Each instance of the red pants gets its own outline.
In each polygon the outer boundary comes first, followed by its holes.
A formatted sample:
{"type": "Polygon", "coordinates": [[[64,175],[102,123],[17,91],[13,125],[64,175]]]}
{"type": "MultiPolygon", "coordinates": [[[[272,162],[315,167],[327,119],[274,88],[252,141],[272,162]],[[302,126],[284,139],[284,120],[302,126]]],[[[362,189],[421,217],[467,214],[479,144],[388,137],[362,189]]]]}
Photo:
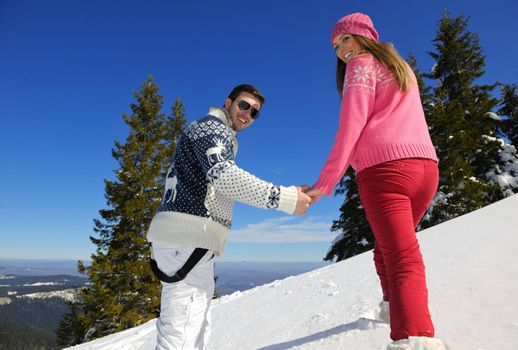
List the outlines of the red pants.
{"type": "Polygon", "coordinates": [[[411,158],[386,162],[364,169],[358,173],[356,177],[362,204],[375,237],[374,259],[377,272],[381,282],[384,300],[389,301],[390,309],[391,337],[394,340],[404,339],[410,336],[434,336],[434,329],[428,307],[428,295],[424,264],[415,232],[415,228],[426,211],[437,189],[438,181],[438,167],[436,162],[428,159],[411,158]]]}

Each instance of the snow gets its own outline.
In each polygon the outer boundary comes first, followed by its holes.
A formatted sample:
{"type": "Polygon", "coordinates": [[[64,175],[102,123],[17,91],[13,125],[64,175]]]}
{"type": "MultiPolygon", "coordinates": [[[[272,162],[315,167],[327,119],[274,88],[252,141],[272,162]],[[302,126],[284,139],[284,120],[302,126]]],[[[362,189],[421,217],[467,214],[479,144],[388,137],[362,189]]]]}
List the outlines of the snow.
{"type": "Polygon", "coordinates": [[[38,282],[30,284],[25,284],[23,285],[24,287],[29,286],[48,286],[63,285],[63,283],[51,282],[38,282]]]}
{"type": "Polygon", "coordinates": [[[514,194],[513,190],[518,188],[518,153],[515,146],[507,143],[504,140],[484,135],[483,138],[489,141],[498,142],[500,147],[499,155],[501,162],[500,166],[498,164],[492,169],[485,174],[491,183],[497,183],[503,190],[505,196],[510,196],[514,194]]]}
{"type": "MultiPolygon", "coordinates": [[[[214,302],[212,307],[213,327],[210,350],[258,349],[263,350],[306,349],[328,350],[332,349],[383,350],[389,341],[389,326],[375,319],[381,294],[372,259],[372,251],[353,258],[293,277],[277,281],[249,290],[222,297],[214,302]]],[[[518,255],[515,250],[518,245],[518,228],[516,217],[518,195],[514,195],[484,208],[422,231],[418,234],[427,269],[431,313],[436,327],[436,335],[442,339],[454,350],[516,350],[518,346],[518,255]]],[[[154,350],[156,333],[154,319],[140,326],[77,346],[71,349],[103,349],[154,350]]]]}
{"type": "Polygon", "coordinates": [[[502,121],[502,118],[496,114],[492,112],[487,112],[485,115],[490,118],[494,120],[501,121],[502,121]]]}
{"type": "Polygon", "coordinates": [[[470,177],[467,179],[473,182],[476,182],[480,183],[480,182],[477,178],[472,176],[473,177],[470,177]]]}
{"type": "Polygon", "coordinates": [[[369,243],[364,236],[359,242],[356,243],[359,245],[367,246],[369,243]]]}
{"type": "Polygon", "coordinates": [[[72,302],[76,301],[77,291],[76,289],[66,289],[66,290],[46,292],[42,292],[20,295],[16,298],[38,299],[56,298],[55,297],[61,298],[67,301],[72,302]]]}
{"type": "Polygon", "coordinates": [[[454,195],[451,192],[447,194],[441,191],[438,191],[434,197],[425,214],[423,218],[425,220],[429,220],[434,207],[441,204],[446,205],[448,204],[448,198],[452,197],[454,195]]]}

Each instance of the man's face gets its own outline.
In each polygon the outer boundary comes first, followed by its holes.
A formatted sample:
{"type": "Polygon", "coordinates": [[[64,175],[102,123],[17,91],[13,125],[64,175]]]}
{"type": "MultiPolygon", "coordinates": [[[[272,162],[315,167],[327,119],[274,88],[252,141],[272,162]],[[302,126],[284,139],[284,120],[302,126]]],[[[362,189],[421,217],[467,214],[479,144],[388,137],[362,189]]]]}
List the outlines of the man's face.
{"type": "Polygon", "coordinates": [[[225,107],[229,112],[232,119],[235,131],[241,131],[250,126],[254,121],[251,114],[253,109],[259,111],[261,106],[260,102],[255,96],[247,92],[243,92],[233,101],[227,98],[225,102],[225,107]]]}

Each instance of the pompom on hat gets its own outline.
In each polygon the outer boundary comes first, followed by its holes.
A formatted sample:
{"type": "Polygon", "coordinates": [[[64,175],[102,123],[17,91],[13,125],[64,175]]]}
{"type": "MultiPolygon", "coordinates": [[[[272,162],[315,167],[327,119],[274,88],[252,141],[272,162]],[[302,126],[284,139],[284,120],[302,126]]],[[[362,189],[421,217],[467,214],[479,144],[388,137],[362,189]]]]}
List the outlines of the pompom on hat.
{"type": "Polygon", "coordinates": [[[378,34],[374,27],[373,23],[369,16],[358,12],[347,15],[343,17],[337,22],[333,28],[331,35],[331,43],[333,40],[337,35],[347,34],[358,35],[377,42],[378,40],[378,34]]]}

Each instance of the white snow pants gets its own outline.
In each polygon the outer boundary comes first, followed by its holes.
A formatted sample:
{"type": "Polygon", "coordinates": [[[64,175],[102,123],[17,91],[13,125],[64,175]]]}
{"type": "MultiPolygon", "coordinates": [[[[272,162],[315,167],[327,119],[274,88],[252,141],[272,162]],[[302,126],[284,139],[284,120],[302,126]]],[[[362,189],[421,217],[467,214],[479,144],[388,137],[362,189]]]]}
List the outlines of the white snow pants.
{"type": "MultiPolygon", "coordinates": [[[[173,283],[162,282],[161,305],[160,316],[157,321],[157,341],[156,350],[201,350],[206,349],[210,333],[210,306],[214,290],[214,252],[209,250],[192,270],[188,274],[184,280],[173,283]]],[[[170,276],[174,275],[185,263],[195,249],[156,242],[152,243],[152,254],[160,270],[170,276]]]]}

